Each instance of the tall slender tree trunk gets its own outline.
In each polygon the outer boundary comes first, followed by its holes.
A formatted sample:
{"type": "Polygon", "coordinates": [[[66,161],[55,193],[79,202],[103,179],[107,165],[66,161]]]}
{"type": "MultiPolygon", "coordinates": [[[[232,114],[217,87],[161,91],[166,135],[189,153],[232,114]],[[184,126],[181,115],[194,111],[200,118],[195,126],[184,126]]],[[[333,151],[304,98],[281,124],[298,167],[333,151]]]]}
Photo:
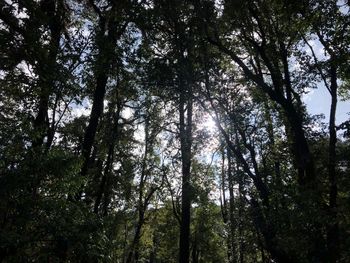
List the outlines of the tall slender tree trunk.
{"type": "MultiPolygon", "coordinates": [[[[110,173],[110,169],[112,165],[114,158],[114,143],[111,143],[110,147],[109,148],[106,162],[105,166],[101,180],[98,191],[97,192],[96,199],[94,205],[94,213],[97,214],[98,214],[100,205],[102,200],[103,195],[106,191],[106,187],[108,179],[110,173]]],[[[106,213],[104,208],[104,214],[106,213]]]]}
{"type": "Polygon", "coordinates": [[[63,27],[63,19],[65,10],[61,1],[53,1],[47,0],[43,6],[43,12],[48,16],[48,25],[50,32],[50,41],[48,47],[47,57],[44,61],[40,58],[39,63],[39,79],[40,93],[38,105],[38,111],[33,123],[36,135],[32,143],[34,148],[42,146],[44,142],[44,138],[49,135],[49,124],[48,115],[50,94],[52,94],[57,67],[57,63],[56,61],[59,50],[59,44],[63,27]]]}
{"type": "Polygon", "coordinates": [[[196,263],[200,262],[197,260],[199,260],[198,256],[199,258],[199,253],[198,249],[197,238],[195,237],[193,241],[192,250],[192,262],[190,263],[196,263]]]}
{"type": "Polygon", "coordinates": [[[94,207],[94,213],[98,214],[99,208],[102,201],[103,194],[105,197],[105,201],[103,207],[103,214],[106,215],[107,211],[108,204],[106,204],[106,199],[108,199],[107,194],[108,196],[108,182],[110,177],[111,169],[113,165],[115,152],[115,146],[116,146],[119,134],[119,124],[120,114],[122,110],[122,105],[117,97],[117,102],[112,104],[110,111],[110,115],[109,117],[112,124],[107,136],[106,140],[108,140],[107,144],[109,144],[107,156],[104,169],[99,187],[97,191],[94,207]],[[114,113],[115,108],[116,108],[116,112],[114,113]]]}
{"type": "MultiPolygon", "coordinates": [[[[48,116],[50,96],[53,92],[56,78],[57,64],[57,56],[59,52],[59,44],[63,28],[63,21],[65,9],[64,8],[61,1],[46,0],[40,8],[47,18],[47,22],[50,32],[50,38],[47,52],[44,57],[39,56],[37,69],[39,89],[40,88],[38,103],[38,111],[36,116],[33,121],[34,134],[32,140],[32,147],[35,151],[35,154],[42,155],[42,147],[44,143],[45,137],[47,137],[46,151],[51,147],[52,139],[50,142],[50,135],[49,120],[48,116]]],[[[36,199],[38,195],[38,188],[42,179],[36,176],[31,183],[30,188],[33,199],[36,199]]],[[[56,120],[52,120],[53,123],[56,120]]],[[[39,39],[36,41],[40,42],[39,39]]]]}
{"type": "Polygon", "coordinates": [[[181,205],[182,211],[181,215],[180,236],[180,248],[179,263],[188,263],[190,255],[190,232],[191,200],[191,185],[190,181],[191,159],[192,155],[191,151],[192,141],[192,105],[193,101],[192,94],[192,86],[182,83],[183,85],[180,86],[180,101],[179,106],[180,128],[180,136],[182,168],[182,188],[181,205]]]}
{"type": "Polygon", "coordinates": [[[139,192],[138,203],[137,207],[138,217],[136,225],[135,232],[132,242],[130,246],[130,250],[127,258],[126,263],[137,262],[139,253],[139,246],[141,235],[141,230],[144,223],[145,217],[145,213],[148,205],[149,199],[144,197],[146,178],[147,176],[146,171],[147,161],[150,148],[152,148],[151,143],[149,127],[149,119],[147,115],[145,123],[145,147],[141,170],[141,176],[139,186],[139,192]]]}
{"type": "Polygon", "coordinates": [[[268,134],[269,142],[271,146],[273,155],[274,163],[274,171],[276,179],[276,184],[280,187],[282,187],[282,181],[280,167],[280,162],[276,151],[275,138],[274,132],[273,121],[271,115],[270,108],[268,104],[268,101],[265,101],[264,103],[265,115],[264,113],[267,123],[267,130],[268,134]]]}
{"type": "Polygon", "coordinates": [[[94,143],[95,137],[100,119],[103,113],[104,104],[104,100],[106,92],[106,88],[110,72],[114,58],[117,41],[123,33],[126,26],[118,31],[117,28],[118,21],[116,21],[116,16],[115,12],[116,4],[114,4],[108,14],[104,15],[100,15],[99,30],[96,41],[98,53],[96,63],[96,68],[95,72],[96,82],[93,97],[92,107],[89,120],[88,125],[85,131],[82,149],[83,162],[81,170],[81,175],[86,176],[88,169],[92,147],[94,143]]]}
{"type": "Polygon", "coordinates": [[[140,242],[142,225],[143,225],[144,221],[144,211],[139,211],[138,219],[135,231],[134,237],[131,244],[127,259],[126,258],[126,263],[138,262],[139,252],[139,246],[140,242]]]}
{"type": "Polygon", "coordinates": [[[227,149],[227,156],[228,154],[227,161],[228,165],[227,174],[228,176],[226,177],[225,161],[225,157],[226,153],[223,146],[221,151],[222,156],[221,179],[221,188],[222,196],[220,200],[221,202],[221,210],[223,222],[228,228],[228,235],[226,239],[227,249],[227,254],[228,262],[233,263],[235,262],[234,257],[234,245],[233,238],[234,238],[232,230],[233,218],[233,211],[232,207],[233,201],[233,189],[231,165],[231,161],[230,156],[229,149],[227,149]],[[229,182],[228,186],[229,192],[229,207],[227,206],[225,181],[229,182]]]}
{"type": "MultiPolygon", "coordinates": [[[[125,263],[138,262],[141,236],[142,234],[141,230],[144,225],[145,221],[145,216],[152,197],[159,188],[152,186],[147,189],[147,181],[153,170],[152,166],[148,166],[149,158],[152,154],[154,149],[154,145],[156,138],[158,134],[158,130],[153,128],[151,123],[152,117],[151,113],[145,116],[145,128],[144,126],[145,135],[144,154],[142,159],[141,170],[141,174],[139,184],[138,202],[137,207],[138,216],[135,229],[135,233],[132,242],[130,246],[129,253],[127,259],[125,263]]],[[[151,103],[148,99],[148,105],[151,105],[151,103]]]]}
{"type": "Polygon", "coordinates": [[[99,120],[103,112],[103,108],[104,104],[103,103],[106,90],[106,86],[108,77],[106,73],[99,73],[101,74],[97,77],[96,86],[93,97],[93,103],[90,116],[89,122],[86,130],[84,135],[84,139],[82,147],[82,154],[84,159],[82,168],[81,173],[84,177],[86,175],[92,147],[95,137],[99,120]]]}
{"type": "Polygon", "coordinates": [[[229,260],[230,263],[234,263],[236,261],[237,253],[236,254],[235,236],[236,223],[235,216],[235,207],[234,186],[234,182],[233,178],[234,174],[232,164],[233,160],[230,149],[227,149],[227,153],[228,173],[228,177],[229,199],[229,238],[230,254],[231,256],[229,260]]]}
{"type": "MultiPolygon", "coordinates": [[[[239,263],[243,263],[244,261],[244,239],[243,221],[244,201],[244,179],[243,174],[237,172],[238,175],[238,221],[237,219],[238,223],[237,225],[238,229],[238,243],[239,259],[239,263]]],[[[239,167],[237,165],[237,170],[238,172],[239,167]]]]}
{"type": "Polygon", "coordinates": [[[337,186],[336,159],[336,149],[337,137],[335,121],[336,116],[337,100],[337,71],[335,66],[331,65],[330,73],[331,81],[330,89],[331,95],[331,104],[329,124],[329,153],[328,168],[329,190],[329,213],[330,217],[329,224],[327,227],[327,242],[329,257],[329,262],[333,263],[337,262],[338,254],[339,232],[338,222],[337,215],[337,195],[338,191],[337,186]]]}

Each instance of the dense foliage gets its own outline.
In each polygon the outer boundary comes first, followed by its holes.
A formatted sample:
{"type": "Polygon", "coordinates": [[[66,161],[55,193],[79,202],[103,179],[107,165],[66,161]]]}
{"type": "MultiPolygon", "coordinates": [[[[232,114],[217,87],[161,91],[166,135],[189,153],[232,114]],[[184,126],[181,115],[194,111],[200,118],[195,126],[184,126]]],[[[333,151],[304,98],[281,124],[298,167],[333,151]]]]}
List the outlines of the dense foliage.
{"type": "Polygon", "coordinates": [[[178,262],[182,263],[227,262],[283,262],[350,262],[350,205],[349,152],[350,120],[340,119],[337,113],[338,101],[350,99],[350,5],[346,0],[185,0],[174,1],[158,0],[0,0],[0,262],[178,262]],[[315,91],[326,91],[329,104],[321,105],[326,115],[310,115],[305,98],[315,91]]]}

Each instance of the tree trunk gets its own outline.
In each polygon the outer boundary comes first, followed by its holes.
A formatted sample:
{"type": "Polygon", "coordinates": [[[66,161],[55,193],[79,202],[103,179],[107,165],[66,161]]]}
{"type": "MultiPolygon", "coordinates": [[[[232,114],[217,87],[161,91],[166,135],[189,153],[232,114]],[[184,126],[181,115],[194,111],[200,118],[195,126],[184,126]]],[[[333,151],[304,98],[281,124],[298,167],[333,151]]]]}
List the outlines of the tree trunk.
{"type": "Polygon", "coordinates": [[[337,100],[337,76],[336,67],[333,65],[331,65],[330,73],[331,79],[330,92],[331,90],[331,104],[329,124],[329,153],[328,168],[329,190],[329,213],[330,217],[329,224],[327,227],[327,242],[329,257],[329,262],[333,263],[337,262],[338,254],[339,232],[338,222],[337,215],[337,185],[336,162],[336,148],[337,138],[335,120],[336,116],[337,100]]]}
{"type": "Polygon", "coordinates": [[[86,176],[88,168],[92,146],[94,142],[96,132],[100,117],[103,112],[104,103],[103,103],[106,90],[106,86],[108,77],[106,72],[101,72],[97,78],[96,85],[93,97],[93,103],[90,116],[89,122],[87,128],[85,132],[82,150],[83,160],[84,158],[83,165],[81,171],[81,176],[86,176]]]}
{"type": "Polygon", "coordinates": [[[264,238],[266,248],[269,252],[274,260],[279,263],[291,263],[298,262],[294,258],[281,248],[279,246],[276,240],[276,232],[273,225],[265,220],[262,210],[260,206],[257,201],[252,198],[251,202],[252,208],[251,206],[252,212],[252,217],[257,229],[261,231],[261,233],[264,238]]]}
{"type": "Polygon", "coordinates": [[[48,18],[48,24],[51,34],[48,53],[46,60],[39,59],[39,64],[38,68],[40,92],[37,115],[34,120],[33,124],[36,134],[32,142],[34,148],[42,146],[45,136],[49,135],[49,122],[48,118],[49,102],[50,96],[53,90],[57,65],[56,61],[59,49],[59,44],[61,37],[61,33],[63,29],[63,21],[64,7],[62,6],[60,1],[46,1],[42,7],[44,12],[48,18]]]}
{"type": "MultiPolygon", "coordinates": [[[[244,236],[243,228],[243,224],[242,217],[243,219],[244,201],[244,179],[243,174],[238,174],[239,182],[238,181],[239,186],[239,190],[238,195],[239,195],[238,202],[238,236],[239,240],[238,243],[239,259],[239,263],[243,263],[244,261],[244,249],[243,234],[244,236]]],[[[237,169],[238,171],[238,166],[237,169]]]]}
{"type": "Polygon", "coordinates": [[[116,108],[116,112],[114,113],[115,108],[115,104],[113,103],[110,110],[110,122],[113,123],[111,130],[109,130],[106,137],[108,141],[105,143],[109,144],[107,158],[105,165],[105,167],[97,193],[94,206],[94,213],[98,214],[99,207],[101,203],[103,195],[105,195],[105,199],[103,210],[103,215],[107,215],[108,201],[106,199],[108,199],[108,183],[112,166],[114,161],[115,150],[115,146],[117,143],[119,131],[119,125],[120,113],[122,110],[122,105],[117,97],[116,108]]]}
{"type": "Polygon", "coordinates": [[[231,150],[227,148],[227,154],[228,172],[228,176],[229,198],[229,238],[230,257],[229,261],[230,263],[234,263],[237,256],[236,252],[235,237],[236,222],[234,214],[235,212],[235,207],[234,186],[234,182],[233,177],[234,175],[232,165],[232,161],[231,150]]]}
{"type": "Polygon", "coordinates": [[[112,164],[114,157],[113,159],[114,151],[114,146],[113,142],[109,148],[109,149],[106,162],[105,167],[97,193],[95,202],[94,207],[94,213],[97,214],[98,214],[100,205],[102,200],[103,194],[105,191],[107,180],[110,172],[110,168],[112,164]]]}
{"type": "Polygon", "coordinates": [[[116,27],[115,14],[111,11],[115,9],[115,4],[111,10],[109,15],[105,15],[105,17],[100,17],[100,25],[96,43],[98,51],[98,54],[96,62],[96,68],[95,72],[96,80],[95,90],[94,90],[92,107],[89,120],[88,125],[85,131],[82,148],[83,164],[81,170],[81,175],[86,176],[88,169],[90,158],[91,150],[94,143],[96,133],[100,118],[103,113],[105,93],[108,79],[115,52],[115,46],[118,39],[122,34],[125,28],[118,32],[116,27]]]}
{"type": "Polygon", "coordinates": [[[222,198],[220,199],[221,203],[221,211],[224,225],[228,227],[228,237],[226,238],[227,250],[227,258],[230,263],[234,263],[234,244],[233,240],[234,236],[234,231],[232,231],[234,217],[233,216],[234,209],[233,208],[234,199],[233,192],[232,171],[231,164],[231,160],[230,156],[229,149],[227,149],[227,162],[228,164],[227,177],[224,175],[226,174],[225,167],[225,157],[226,153],[223,146],[221,151],[222,156],[221,179],[221,186],[222,198]],[[227,179],[228,184],[229,194],[229,207],[227,207],[226,192],[225,183],[227,179]]]}
{"type": "Polygon", "coordinates": [[[292,139],[291,137],[293,147],[292,147],[294,155],[296,162],[298,174],[298,182],[300,186],[312,189],[315,185],[314,186],[315,175],[313,158],[309,148],[302,122],[302,118],[291,103],[292,102],[282,105],[287,117],[289,126],[292,134],[292,139]]]}
{"type": "Polygon", "coordinates": [[[198,252],[197,244],[197,240],[195,236],[193,243],[192,250],[192,263],[196,263],[200,262],[198,260],[199,253],[198,252]]]}
{"type": "Polygon", "coordinates": [[[189,263],[189,250],[190,244],[189,240],[190,234],[190,221],[191,199],[191,186],[190,181],[191,159],[192,155],[191,151],[192,137],[192,88],[188,85],[186,90],[183,84],[180,88],[180,103],[179,107],[180,123],[180,139],[181,149],[182,171],[182,194],[181,198],[182,202],[181,205],[182,211],[181,215],[180,236],[180,240],[179,263],[189,263]],[[187,108],[185,112],[185,104],[187,108]],[[185,100],[187,95],[187,101],[185,100]]]}

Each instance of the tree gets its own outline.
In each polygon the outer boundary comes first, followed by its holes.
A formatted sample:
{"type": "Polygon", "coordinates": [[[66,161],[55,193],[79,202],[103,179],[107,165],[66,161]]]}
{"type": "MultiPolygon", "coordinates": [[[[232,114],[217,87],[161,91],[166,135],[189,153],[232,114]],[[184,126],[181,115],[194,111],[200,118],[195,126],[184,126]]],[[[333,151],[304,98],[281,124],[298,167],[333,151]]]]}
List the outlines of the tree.
{"type": "Polygon", "coordinates": [[[283,1],[277,0],[223,1],[205,0],[168,2],[148,0],[140,1],[49,0],[31,1],[14,0],[0,2],[0,262],[190,262],[195,263],[218,262],[236,263],[248,262],[347,262],[350,255],[347,250],[350,244],[349,227],[349,120],[339,119],[338,100],[349,100],[349,1],[283,1]],[[311,115],[306,97],[314,99],[314,95],[307,95],[312,89],[325,90],[329,92],[329,119],[321,115],[311,115]]]}

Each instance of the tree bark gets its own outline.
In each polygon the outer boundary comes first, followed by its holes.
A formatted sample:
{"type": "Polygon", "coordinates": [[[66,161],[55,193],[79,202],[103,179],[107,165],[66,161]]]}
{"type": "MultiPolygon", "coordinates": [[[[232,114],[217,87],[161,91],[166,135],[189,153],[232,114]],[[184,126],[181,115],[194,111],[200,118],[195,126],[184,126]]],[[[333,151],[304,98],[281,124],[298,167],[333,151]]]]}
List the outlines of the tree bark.
{"type": "Polygon", "coordinates": [[[109,14],[102,16],[100,13],[99,30],[96,42],[98,53],[96,63],[95,78],[96,76],[96,83],[93,95],[93,102],[88,125],[85,131],[82,149],[83,162],[81,170],[81,175],[86,177],[90,159],[91,150],[94,143],[96,133],[100,118],[103,112],[104,104],[104,98],[105,96],[107,83],[114,58],[115,52],[115,45],[117,44],[117,40],[122,36],[127,24],[126,22],[119,31],[117,29],[118,21],[116,21],[116,15],[114,12],[117,4],[113,4],[109,14]]]}
{"type": "Polygon", "coordinates": [[[236,248],[235,242],[235,238],[236,222],[234,214],[235,212],[235,207],[234,186],[234,182],[233,178],[234,174],[232,164],[233,160],[230,149],[227,149],[227,154],[228,172],[228,176],[229,198],[229,236],[228,241],[229,239],[230,256],[229,263],[234,263],[237,256],[235,252],[236,248]]]}
{"type": "Polygon", "coordinates": [[[35,137],[32,142],[34,148],[42,146],[44,142],[44,138],[49,135],[49,124],[48,115],[50,94],[52,94],[57,68],[57,63],[56,61],[59,50],[59,44],[63,27],[63,20],[65,9],[61,1],[57,1],[47,0],[42,3],[41,8],[42,10],[48,18],[48,26],[51,34],[48,51],[47,55],[43,61],[42,57],[38,59],[39,64],[38,69],[40,92],[38,106],[38,112],[33,122],[33,126],[36,133],[35,137]]]}
{"type": "Polygon", "coordinates": [[[103,195],[105,196],[104,200],[105,199],[103,207],[103,214],[107,216],[108,198],[108,183],[110,175],[111,168],[113,164],[114,160],[115,150],[115,146],[117,142],[119,133],[119,125],[120,113],[122,109],[122,105],[117,97],[116,107],[116,111],[114,114],[115,106],[111,106],[110,122],[113,123],[111,130],[108,133],[107,140],[108,140],[107,144],[109,144],[107,158],[105,165],[104,172],[103,172],[99,188],[96,197],[94,207],[94,213],[98,214],[99,209],[102,199],[103,195]]]}
{"type": "Polygon", "coordinates": [[[190,235],[191,193],[190,173],[191,167],[191,162],[192,154],[191,152],[192,138],[192,88],[188,85],[184,86],[183,84],[180,88],[181,89],[180,94],[179,115],[180,119],[180,136],[182,168],[182,182],[181,211],[180,240],[179,263],[189,263],[189,250],[190,244],[189,239],[190,235]],[[185,104],[188,107],[185,111],[185,104]]]}
{"type": "Polygon", "coordinates": [[[279,246],[276,240],[276,233],[273,225],[265,220],[262,210],[257,201],[253,197],[251,201],[252,216],[255,226],[256,224],[257,229],[261,231],[262,236],[264,237],[265,245],[267,250],[271,255],[273,259],[280,263],[292,263],[297,262],[296,259],[281,248],[279,246]]]}
{"type": "Polygon", "coordinates": [[[95,91],[93,97],[93,105],[91,111],[89,122],[87,128],[85,132],[82,148],[83,163],[81,171],[81,176],[86,176],[88,168],[92,146],[94,142],[96,132],[100,117],[103,112],[103,108],[104,104],[103,103],[106,90],[106,86],[108,77],[105,72],[101,73],[97,77],[96,86],[95,91]]]}
{"type": "Polygon", "coordinates": [[[329,223],[327,227],[327,243],[330,263],[336,263],[338,258],[339,229],[337,215],[337,195],[338,191],[337,186],[336,159],[336,149],[337,137],[335,121],[336,116],[337,100],[337,71],[335,66],[331,65],[330,71],[331,83],[330,87],[331,97],[331,103],[329,125],[329,152],[328,169],[329,191],[329,212],[330,218],[329,223]]]}

